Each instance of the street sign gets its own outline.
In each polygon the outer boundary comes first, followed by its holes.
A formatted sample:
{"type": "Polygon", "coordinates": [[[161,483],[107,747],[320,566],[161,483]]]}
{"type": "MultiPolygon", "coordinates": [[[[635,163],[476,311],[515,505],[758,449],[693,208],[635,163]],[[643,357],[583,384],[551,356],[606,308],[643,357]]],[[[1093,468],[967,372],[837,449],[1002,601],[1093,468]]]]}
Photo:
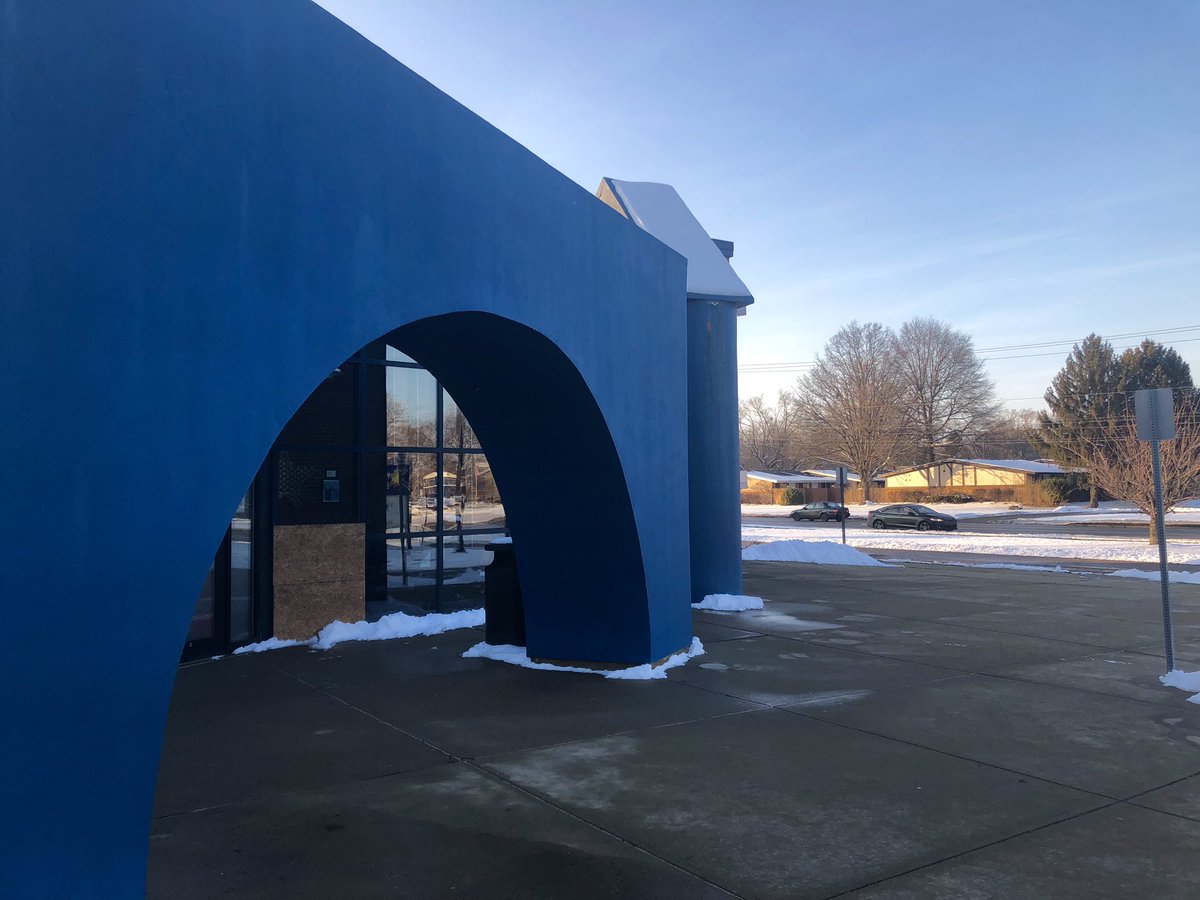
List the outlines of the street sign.
{"type": "Polygon", "coordinates": [[[1175,438],[1175,430],[1173,400],[1173,391],[1169,388],[1139,390],[1134,393],[1137,438],[1144,441],[1169,440],[1175,438]]]}
{"type": "MultiPolygon", "coordinates": [[[[835,474],[836,482],[839,487],[839,503],[844,509],[845,505],[845,488],[848,483],[848,469],[844,466],[837,466],[835,474]]],[[[840,518],[842,538],[842,543],[846,545],[846,516],[841,514],[840,518]]]]}
{"type": "Polygon", "coordinates": [[[1151,459],[1155,498],[1156,535],[1159,553],[1160,583],[1163,615],[1165,654],[1169,672],[1175,668],[1171,611],[1169,596],[1169,577],[1166,546],[1160,451],[1159,441],[1175,439],[1174,415],[1172,390],[1168,388],[1138,390],[1134,394],[1137,438],[1151,443],[1151,459]]]}

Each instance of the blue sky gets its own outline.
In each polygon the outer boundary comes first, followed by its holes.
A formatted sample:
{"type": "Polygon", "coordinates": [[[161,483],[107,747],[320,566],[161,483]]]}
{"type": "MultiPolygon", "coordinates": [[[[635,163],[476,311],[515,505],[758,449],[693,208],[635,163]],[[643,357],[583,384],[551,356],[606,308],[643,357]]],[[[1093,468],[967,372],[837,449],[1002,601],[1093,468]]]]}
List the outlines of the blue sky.
{"type": "MultiPolygon", "coordinates": [[[[1176,347],[1200,374],[1200,4],[1190,0],[1138,2],[728,2],[408,2],[404,0],[321,0],[321,5],[590,191],[603,176],[673,183],[712,235],[736,241],[735,266],[758,300],[740,324],[739,353],[744,366],[811,361],[834,330],[853,318],[897,325],[915,315],[933,315],[971,334],[980,349],[1144,332],[1176,347]]],[[[1070,344],[983,353],[1007,406],[1034,408],[1070,344]]],[[[742,396],[789,387],[800,370],[742,372],[742,396]]]]}

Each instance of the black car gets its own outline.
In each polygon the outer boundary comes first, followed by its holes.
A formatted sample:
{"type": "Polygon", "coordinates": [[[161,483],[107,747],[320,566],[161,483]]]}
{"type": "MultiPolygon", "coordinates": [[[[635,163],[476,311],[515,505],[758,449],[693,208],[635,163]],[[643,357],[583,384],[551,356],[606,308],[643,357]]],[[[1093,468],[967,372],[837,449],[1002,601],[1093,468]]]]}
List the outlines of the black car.
{"type": "Polygon", "coordinates": [[[828,521],[832,520],[837,521],[850,517],[849,509],[835,502],[827,501],[818,501],[806,505],[791,512],[790,517],[797,521],[810,520],[828,521]]]}
{"type": "Polygon", "coordinates": [[[871,511],[868,515],[868,522],[871,527],[879,529],[890,527],[905,528],[913,528],[920,531],[937,530],[952,531],[957,530],[957,521],[954,517],[940,513],[926,506],[915,504],[897,504],[871,511]]]}

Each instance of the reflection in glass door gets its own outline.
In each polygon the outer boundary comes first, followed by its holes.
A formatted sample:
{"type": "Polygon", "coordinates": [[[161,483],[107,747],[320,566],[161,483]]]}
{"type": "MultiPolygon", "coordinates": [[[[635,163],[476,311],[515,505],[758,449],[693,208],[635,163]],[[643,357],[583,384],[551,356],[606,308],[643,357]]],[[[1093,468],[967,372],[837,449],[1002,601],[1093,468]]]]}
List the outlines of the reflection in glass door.
{"type": "Polygon", "coordinates": [[[188,631],[187,640],[189,644],[198,641],[211,639],[215,636],[214,617],[215,608],[214,585],[214,565],[210,565],[209,569],[204,581],[188,631]]]}
{"type": "Polygon", "coordinates": [[[235,644],[251,640],[253,625],[253,501],[252,490],[248,490],[243,497],[231,522],[230,541],[229,642],[235,644]]]}
{"type": "Polygon", "coordinates": [[[218,548],[201,589],[189,628],[182,656],[186,660],[227,653],[235,646],[252,640],[254,623],[254,576],[253,489],[244,495],[218,548]]]}

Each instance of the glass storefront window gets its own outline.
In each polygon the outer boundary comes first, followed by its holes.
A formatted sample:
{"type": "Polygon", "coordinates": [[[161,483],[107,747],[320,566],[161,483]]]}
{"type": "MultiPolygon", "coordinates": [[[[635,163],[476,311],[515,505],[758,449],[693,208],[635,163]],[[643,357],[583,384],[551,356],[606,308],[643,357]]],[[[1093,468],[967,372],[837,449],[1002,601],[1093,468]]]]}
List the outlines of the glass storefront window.
{"type": "Polygon", "coordinates": [[[215,636],[215,619],[214,566],[210,565],[199,595],[188,630],[187,641],[204,640],[215,636]]]}
{"type": "Polygon", "coordinates": [[[401,362],[413,364],[417,364],[416,361],[409,356],[390,344],[386,344],[385,359],[390,362],[401,362]]]}
{"type": "Polygon", "coordinates": [[[444,455],[446,472],[444,479],[447,502],[444,527],[447,531],[460,529],[505,528],[505,518],[502,503],[486,456],[480,453],[454,453],[448,452],[444,455]]]}
{"type": "Polygon", "coordinates": [[[435,448],[437,443],[437,383],[426,370],[395,367],[388,367],[386,374],[386,405],[387,445],[392,446],[435,448]]]}
{"type": "Polygon", "coordinates": [[[369,493],[366,520],[368,533],[388,532],[393,533],[428,532],[436,530],[438,509],[436,468],[437,453],[373,452],[367,454],[367,465],[369,493]]]}
{"type": "Polygon", "coordinates": [[[447,448],[479,448],[479,442],[470,424],[450,394],[443,389],[443,409],[444,431],[443,445],[447,448]]]}
{"type": "Polygon", "coordinates": [[[382,557],[384,563],[383,570],[368,584],[367,599],[367,619],[373,620],[394,612],[423,613],[437,608],[437,537],[432,535],[417,535],[377,537],[369,539],[368,554],[382,557]]]}
{"type": "Polygon", "coordinates": [[[493,554],[485,549],[487,545],[503,535],[502,533],[480,534],[446,534],[442,538],[443,560],[443,576],[440,608],[444,611],[454,611],[482,606],[485,575],[484,568],[492,562],[493,554]]]}
{"type": "Polygon", "coordinates": [[[230,536],[230,612],[229,635],[230,641],[236,643],[249,640],[252,636],[253,614],[252,492],[248,490],[242,499],[231,521],[230,536]]]}

